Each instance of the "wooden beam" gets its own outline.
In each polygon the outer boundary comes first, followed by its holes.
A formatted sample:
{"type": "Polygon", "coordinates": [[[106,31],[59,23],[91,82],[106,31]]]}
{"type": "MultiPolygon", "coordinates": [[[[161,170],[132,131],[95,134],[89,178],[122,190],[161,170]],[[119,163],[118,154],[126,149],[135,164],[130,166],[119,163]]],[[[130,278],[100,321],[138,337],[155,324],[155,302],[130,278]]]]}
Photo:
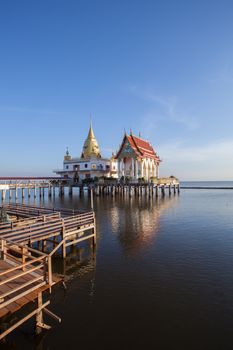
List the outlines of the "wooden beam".
{"type": "Polygon", "coordinates": [[[24,323],[32,317],[36,315],[39,311],[44,309],[45,308],[50,304],[50,301],[48,301],[43,304],[42,304],[40,308],[38,308],[32,312],[30,313],[19,321],[2,333],[0,335],[0,340],[4,338],[10,333],[24,323]]]}

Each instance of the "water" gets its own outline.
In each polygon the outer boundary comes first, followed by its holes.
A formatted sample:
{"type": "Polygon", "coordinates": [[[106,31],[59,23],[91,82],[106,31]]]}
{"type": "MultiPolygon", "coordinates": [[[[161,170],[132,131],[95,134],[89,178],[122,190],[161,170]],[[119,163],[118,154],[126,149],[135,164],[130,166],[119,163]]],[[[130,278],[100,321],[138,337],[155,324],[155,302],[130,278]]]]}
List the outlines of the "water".
{"type": "Polygon", "coordinates": [[[233,188],[233,181],[182,181],[181,183],[181,187],[196,187],[194,188],[201,187],[220,188],[233,188]]]}
{"type": "MultiPolygon", "coordinates": [[[[98,241],[96,255],[91,255],[86,244],[83,245],[82,256],[80,261],[80,251],[74,251],[70,259],[55,261],[56,269],[66,271],[67,291],[58,286],[52,296],[51,309],[63,319],[61,325],[46,319],[54,328],[35,339],[32,334],[32,321],[26,324],[7,338],[7,344],[1,346],[5,349],[35,349],[39,350],[92,348],[111,349],[201,349],[233,349],[233,192],[229,190],[184,190],[178,195],[156,199],[131,199],[95,198],[98,241]]],[[[81,201],[75,193],[72,200],[67,196],[48,204],[56,206],[89,208],[90,202],[85,196],[81,201]]]]}

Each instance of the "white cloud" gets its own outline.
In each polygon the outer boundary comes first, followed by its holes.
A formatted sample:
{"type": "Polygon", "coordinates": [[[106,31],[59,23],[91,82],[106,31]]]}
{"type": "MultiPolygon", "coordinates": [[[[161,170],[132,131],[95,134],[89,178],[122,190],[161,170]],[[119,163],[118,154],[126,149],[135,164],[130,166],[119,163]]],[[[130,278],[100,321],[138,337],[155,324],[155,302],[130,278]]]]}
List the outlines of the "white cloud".
{"type": "Polygon", "coordinates": [[[148,110],[149,110],[147,114],[143,116],[143,123],[148,124],[149,122],[154,129],[154,124],[159,121],[174,122],[182,125],[188,129],[191,130],[197,129],[199,126],[198,122],[193,117],[188,115],[184,110],[183,112],[181,105],[178,100],[176,96],[165,97],[146,90],[142,91],[135,86],[130,86],[129,89],[130,92],[140,98],[145,100],[149,102],[148,110]]]}
{"type": "Polygon", "coordinates": [[[215,141],[204,145],[192,147],[187,147],[184,142],[175,141],[168,144],[159,145],[159,153],[163,160],[163,165],[161,166],[162,172],[166,173],[166,175],[174,174],[184,180],[233,180],[233,164],[232,160],[233,140],[217,140],[215,141]]]}

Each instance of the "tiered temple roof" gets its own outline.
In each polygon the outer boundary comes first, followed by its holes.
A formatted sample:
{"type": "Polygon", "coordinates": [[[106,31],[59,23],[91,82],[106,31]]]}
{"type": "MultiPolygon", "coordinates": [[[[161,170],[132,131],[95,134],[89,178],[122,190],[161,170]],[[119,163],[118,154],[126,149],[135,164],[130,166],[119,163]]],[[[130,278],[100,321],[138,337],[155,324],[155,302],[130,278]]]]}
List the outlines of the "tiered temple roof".
{"type": "Polygon", "coordinates": [[[123,141],[119,150],[116,156],[116,158],[118,158],[123,148],[126,141],[128,141],[131,147],[135,153],[138,158],[150,158],[160,162],[161,161],[159,157],[149,142],[140,138],[135,136],[132,134],[129,135],[125,134],[123,141]]]}

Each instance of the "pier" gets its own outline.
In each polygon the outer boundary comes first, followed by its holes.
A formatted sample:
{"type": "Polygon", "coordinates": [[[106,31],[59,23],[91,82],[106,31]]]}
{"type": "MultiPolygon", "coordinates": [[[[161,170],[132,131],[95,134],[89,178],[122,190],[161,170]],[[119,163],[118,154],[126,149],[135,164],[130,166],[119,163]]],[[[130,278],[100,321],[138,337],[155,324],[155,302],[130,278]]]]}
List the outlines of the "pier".
{"type": "Polygon", "coordinates": [[[36,303],[36,306],[33,311],[28,313],[18,321],[6,329],[1,329],[0,340],[4,338],[15,329],[32,317],[36,315],[36,321],[35,323],[36,331],[38,334],[42,328],[48,329],[51,327],[43,323],[43,312],[46,312],[59,321],[61,320],[46,308],[50,303],[50,301],[43,302],[43,293],[47,291],[51,292],[51,289],[53,285],[59,282],[59,278],[55,277],[52,272],[51,255],[40,252],[26,246],[6,239],[1,239],[0,281],[0,316],[1,326],[3,320],[21,309],[26,305],[32,302],[36,303]]]}
{"type": "Polygon", "coordinates": [[[0,264],[0,328],[6,318],[20,310],[26,305],[32,302],[37,305],[34,310],[28,313],[18,321],[6,329],[1,329],[0,340],[6,337],[9,333],[34,316],[36,317],[35,328],[37,334],[43,329],[50,329],[51,327],[43,323],[43,312],[60,322],[60,318],[47,309],[50,301],[43,302],[44,292],[51,293],[53,285],[62,280],[53,274],[52,265],[52,256],[60,251],[63,258],[66,257],[68,247],[79,244],[81,242],[91,240],[94,250],[96,243],[96,234],[95,215],[93,211],[85,212],[79,212],[75,210],[39,207],[15,203],[13,204],[9,203],[0,207],[4,211],[12,218],[12,222],[0,223],[0,237],[1,241],[0,250],[1,255],[0,264]]]}
{"type": "Polygon", "coordinates": [[[175,194],[180,192],[180,182],[171,178],[161,178],[154,182],[122,182],[115,180],[112,181],[106,180],[95,182],[83,183],[76,183],[71,180],[60,178],[0,178],[0,182],[4,182],[4,184],[0,184],[0,197],[3,204],[6,199],[10,201],[13,200],[17,201],[21,196],[21,200],[24,201],[25,197],[32,198],[43,198],[46,196],[50,198],[58,196],[62,197],[66,194],[71,197],[76,189],[79,196],[83,196],[86,191],[89,195],[98,196],[108,195],[109,196],[122,196],[126,197],[141,196],[155,197],[175,194]]]}
{"type": "Polygon", "coordinates": [[[0,207],[2,209],[9,215],[17,216],[17,219],[26,218],[25,220],[16,220],[16,222],[4,223],[0,225],[0,236],[2,240],[6,239],[29,246],[36,244],[39,250],[46,251],[46,247],[48,244],[52,245],[54,254],[61,246],[63,259],[66,257],[66,248],[82,241],[92,239],[94,246],[96,243],[96,234],[95,215],[93,211],[80,213],[67,209],[61,209],[59,212],[54,209],[27,205],[15,203],[10,204],[10,203],[0,207]]]}

